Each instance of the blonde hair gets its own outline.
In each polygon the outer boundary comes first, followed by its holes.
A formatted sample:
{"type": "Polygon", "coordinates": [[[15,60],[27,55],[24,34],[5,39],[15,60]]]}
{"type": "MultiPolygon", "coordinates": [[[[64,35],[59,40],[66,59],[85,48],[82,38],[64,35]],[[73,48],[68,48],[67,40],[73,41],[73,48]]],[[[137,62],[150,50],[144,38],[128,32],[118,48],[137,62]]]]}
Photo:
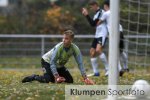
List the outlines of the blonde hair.
{"type": "Polygon", "coordinates": [[[69,35],[73,40],[74,36],[74,32],[71,30],[67,30],[62,34],[69,35]]]}

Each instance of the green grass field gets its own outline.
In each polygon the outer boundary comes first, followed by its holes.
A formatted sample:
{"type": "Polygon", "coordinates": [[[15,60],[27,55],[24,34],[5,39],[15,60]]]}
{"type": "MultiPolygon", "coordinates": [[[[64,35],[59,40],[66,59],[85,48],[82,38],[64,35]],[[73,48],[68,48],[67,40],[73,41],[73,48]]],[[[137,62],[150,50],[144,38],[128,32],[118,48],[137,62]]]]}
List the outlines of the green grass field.
{"type": "MultiPolygon", "coordinates": [[[[42,75],[42,70],[40,69],[40,59],[38,59],[39,61],[35,61],[34,63],[37,63],[37,66],[30,66],[32,65],[25,66],[24,64],[23,68],[21,65],[15,66],[17,65],[13,65],[10,67],[3,64],[0,65],[1,66],[0,71],[0,100],[64,100],[65,98],[65,85],[69,85],[64,83],[62,84],[56,84],[50,83],[46,84],[44,83],[40,83],[35,81],[31,83],[21,83],[21,80],[26,76],[33,74],[38,74],[42,75]]],[[[136,80],[141,79],[148,80],[146,81],[150,82],[150,68],[141,68],[143,67],[136,69],[133,70],[133,69],[128,73],[126,73],[122,76],[124,77],[119,77],[118,84],[121,85],[132,85],[135,81],[136,80]]],[[[82,78],[75,62],[70,61],[69,64],[67,64],[67,66],[69,65],[72,66],[68,68],[72,75],[74,79],[74,85],[86,85],[82,82],[82,78]]],[[[89,77],[95,81],[96,85],[106,85],[108,81],[108,77],[105,77],[104,74],[104,70],[102,66],[100,72],[101,72],[101,76],[99,77],[89,77]]],[[[90,67],[90,62],[89,64],[88,59],[85,58],[84,63],[86,63],[85,67],[86,67],[87,74],[91,73],[92,71],[90,67]]],[[[27,59],[23,58],[18,60],[10,59],[6,61],[22,61],[25,63],[29,62],[30,60],[31,62],[35,59],[27,59]]]]}
{"type": "MultiPolygon", "coordinates": [[[[21,83],[22,78],[25,76],[30,75],[34,73],[38,74],[42,74],[42,70],[41,72],[40,69],[1,69],[0,72],[0,100],[42,100],[64,100],[65,98],[65,92],[64,94],[65,89],[65,85],[68,85],[66,84],[56,84],[50,83],[48,84],[36,82],[28,83],[21,83]]],[[[150,73],[147,73],[150,71],[141,70],[133,73],[125,73],[123,77],[119,77],[119,84],[126,85],[133,84],[134,81],[140,79],[144,79],[149,81],[150,83],[150,73]],[[139,74],[136,74],[137,73],[139,74]]],[[[83,81],[82,83],[82,78],[80,75],[78,70],[76,69],[72,70],[71,71],[71,72],[74,78],[74,84],[77,85],[84,85],[83,81]]],[[[103,71],[102,74],[100,77],[91,77],[96,83],[96,85],[102,85],[107,84],[107,77],[105,77],[103,71]]]]}

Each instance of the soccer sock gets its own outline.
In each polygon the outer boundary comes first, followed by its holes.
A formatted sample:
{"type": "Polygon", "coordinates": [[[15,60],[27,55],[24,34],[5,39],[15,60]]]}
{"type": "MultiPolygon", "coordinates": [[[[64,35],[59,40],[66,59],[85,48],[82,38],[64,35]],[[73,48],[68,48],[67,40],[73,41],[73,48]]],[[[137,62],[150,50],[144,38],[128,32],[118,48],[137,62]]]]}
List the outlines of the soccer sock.
{"type": "Polygon", "coordinates": [[[97,58],[91,58],[91,62],[94,73],[99,73],[98,68],[97,58]]]}
{"type": "Polygon", "coordinates": [[[123,64],[123,68],[126,69],[128,69],[127,63],[128,59],[127,61],[127,56],[125,52],[122,52],[121,55],[122,60],[123,64]]]}
{"type": "Polygon", "coordinates": [[[122,69],[120,62],[120,59],[118,62],[118,68],[120,72],[122,69]]]}
{"type": "Polygon", "coordinates": [[[105,67],[105,71],[109,70],[108,69],[108,63],[105,53],[102,52],[100,56],[99,56],[101,60],[105,67]]]}

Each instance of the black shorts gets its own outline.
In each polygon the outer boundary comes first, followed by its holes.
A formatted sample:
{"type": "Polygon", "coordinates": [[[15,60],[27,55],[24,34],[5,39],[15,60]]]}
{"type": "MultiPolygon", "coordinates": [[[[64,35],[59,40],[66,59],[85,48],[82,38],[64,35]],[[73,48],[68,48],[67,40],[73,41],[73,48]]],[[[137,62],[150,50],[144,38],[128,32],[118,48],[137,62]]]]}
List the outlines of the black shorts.
{"type": "MultiPolygon", "coordinates": [[[[55,82],[54,75],[53,76],[52,72],[50,68],[50,64],[44,61],[44,59],[41,59],[41,64],[44,72],[44,76],[43,74],[44,78],[48,81],[46,82],[53,82],[54,83],[55,82]]],[[[66,79],[65,83],[66,82],[69,83],[73,83],[73,79],[71,75],[67,69],[66,67],[65,69],[65,66],[60,67],[62,68],[57,68],[57,70],[58,74],[66,79]]]]}
{"type": "Polygon", "coordinates": [[[98,38],[94,38],[94,39],[91,46],[92,48],[96,48],[97,44],[101,44],[99,45],[104,46],[106,41],[106,37],[100,37],[98,38]]]}
{"type": "Polygon", "coordinates": [[[123,52],[124,46],[124,37],[123,32],[120,32],[120,41],[119,45],[120,53],[123,52]]]}

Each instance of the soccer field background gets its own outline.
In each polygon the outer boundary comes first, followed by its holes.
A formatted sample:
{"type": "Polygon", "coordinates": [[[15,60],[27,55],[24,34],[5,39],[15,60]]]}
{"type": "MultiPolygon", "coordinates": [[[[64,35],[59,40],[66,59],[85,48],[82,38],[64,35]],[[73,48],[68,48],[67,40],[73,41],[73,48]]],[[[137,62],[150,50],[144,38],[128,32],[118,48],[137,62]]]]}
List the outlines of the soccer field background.
{"type": "MultiPolygon", "coordinates": [[[[42,100],[40,99],[47,100],[60,100],[65,99],[65,85],[69,85],[64,83],[62,84],[58,84],[48,83],[48,84],[36,82],[37,81],[30,83],[21,83],[21,81],[23,78],[24,77],[33,74],[38,74],[42,75],[42,71],[40,65],[40,58],[18,58],[20,59],[12,58],[7,59],[5,58],[1,59],[0,61],[4,63],[5,61],[11,62],[9,61],[14,62],[14,65],[10,65],[10,67],[6,64],[1,64],[0,67],[0,100],[42,100]],[[22,62],[19,64],[17,64],[17,62],[22,62]],[[21,64],[21,63],[25,63],[26,64],[21,64]],[[31,64],[28,63],[30,62],[31,64]]],[[[145,68],[147,67],[138,66],[138,68],[129,66],[131,69],[129,73],[126,73],[122,76],[124,77],[119,77],[118,84],[121,85],[132,85],[135,81],[136,80],[143,79],[148,81],[149,83],[150,81],[150,69],[149,67],[145,68]]],[[[77,66],[73,58],[72,58],[66,66],[69,66],[66,68],[68,68],[74,79],[74,85],[84,85],[83,81],[82,83],[82,78],[79,71],[77,66]]],[[[107,85],[108,77],[105,77],[104,74],[104,68],[100,61],[99,60],[100,63],[99,64],[101,75],[100,77],[89,77],[95,81],[96,85],[107,85]]],[[[90,64],[90,61],[88,57],[84,57],[84,62],[87,74],[91,73],[92,71],[90,64]]]]}
{"type": "MultiPolygon", "coordinates": [[[[77,38],[74,39],[74,43],[78,46],[81,51],[83,55],[84,66],[87,74],[91,74],[93,72],[91,67],[89,50],[90,50],[94,35],[96,29],[90,27],[86,19],[81,13],[81,9],[86,6],[89,10],[88,1],[90,0],[0,0],[1,1],[8,1],[8,4],[0,6],[0,100],[65,100],[65,85],[69,85],[64,83],[62,84],[56,84],[50,83],[46,84],[37,82],[27,83],[22,83],[21,81],[24,77],[29,75],[36,74],[42,75],[43,73],[41,67],[41,56],[52,48],[58,43],[62,40],[61,32],[65,29],[65,27],[71,26],[76,34],[77,38]],[[51,1],[56,1],[57,9],[51,5],[50,6],[51,1]]],[[[148,81],[150,84],[150,0],[120,0],[120,23],[123,27],[124,41],[124,50],[128,57],[128,66],[131,71],[124,73],[123,76],[118,78],[118,85],[132,85],[136,80],[140,80],[142,79],[148,81]]],[[[76,62],[72,57],[66,66],[72,75],[74,79],[73,85],[86,85],[82,82],[82,78],[77,66],[76,62]]],[[[108,85],[108,77],[105,77],[104,67],[99,58],[99,66],[98,66],[100,73],[100,77],[89,77],[94,81],[96,85],[108,85]]],[[[106,53],[107,59],[111,56],[108,56],[108,50],[109,38],[105,45],[104,52],[106,53]]],[[[97,0],[100,4],[102,8],[103,0],[97,0]]],[[[90,16],[92,17],[94,13],[89,12],[90,16]]],[[[75,98],[74,98],[74,100],[79,100],[75,98]]]]}
{"type": "MultiPolygon", "coordinates": [[[[41,68],[41,57],[4,57],[0,58],[0,68],[20,68],[18,69],[26,68],[24,69],[29,68],[41,68]]],[[[128,63],[129,70],[130,69],[134,70],[137,69],[146,69],[150,67],[150,66],[145,66],[143,67],[142,65],[138,65],[138,67],[136,63],[138,62],[145,63],[143,62],[145,58],[144,56],[138,56],[137,58],[136,56],[137,61],[136,62],[128,63]]],[[[88,56],[83,56],[83,62],[86,70],[90,70],[89,69],[91,70],[92,67],[90,61],[90,57],[88,56]]],[[[77,68],[77,65],[73,57],[71,57],[71,58],[67,64],[66,63],[67,68],[77,68]]],[[[104,65],[102,65],[102,63],[100,59],[98,59],[99,67],[100,69],[104,69],[104,65]]],[[[129,56],[128,61],[131,62],[129,61],[134,61],[135,59],[135,56],[131,56],[133,55],[129,56]]],[[[147,57],[146,62],[149,62],[150,61],[150,57],[147,57]]]]}

